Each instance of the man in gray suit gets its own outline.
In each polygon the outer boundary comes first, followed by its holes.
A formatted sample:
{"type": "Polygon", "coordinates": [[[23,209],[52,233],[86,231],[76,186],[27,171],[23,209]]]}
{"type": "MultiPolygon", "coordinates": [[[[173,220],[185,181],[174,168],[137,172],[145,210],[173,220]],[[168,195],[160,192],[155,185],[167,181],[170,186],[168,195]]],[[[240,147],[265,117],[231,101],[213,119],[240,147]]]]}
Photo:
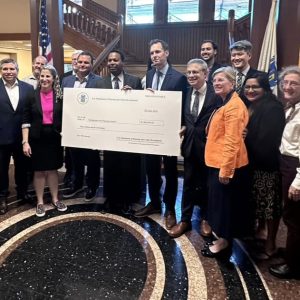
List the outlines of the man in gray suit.
{"type": "MultiPolygon", "coordinates": [[[[78,148],[70,148],[71,157],[74,170],[74,176],[71,188],[64,193],[64,198],[71,198],[83,190],[84,172],[84,166],[87,165],[87,188],[85,196],[85,201],[91,201],[95,196],[99,185],[100,175],[100,160],[99,151],[95,150],[78,148]]],[[[69,87],[80,88],[95,88],[98,81],[102,81],[102,78],[92,73],[93,59],[94,61],[93,55],[87,51],[83,51],[78,55],[77,62],[78,70],[76,74],[63,78],[62,85],[63,88],[69,87]]]]}
{"type": "MultiPolygon", "coordinates": [[[[110,212],[121,213],[130,213],[131,209],[131,204],[139,201],[141,189],[141,155],[137,153],[131,153],[115,151],[104,151],[104,193],[107,198],[106,206],[110,212]]],[[[140,78],[129,74],[124,71],[124,53],[120,50],[112,50],[108,55],[108,59],[107,66],[111,74],[103,78],[103,82],[98,82],[96,87],[108,89],[114,89],[129,90],[134,89],[141,90],[142,88],[140,78]]]]}

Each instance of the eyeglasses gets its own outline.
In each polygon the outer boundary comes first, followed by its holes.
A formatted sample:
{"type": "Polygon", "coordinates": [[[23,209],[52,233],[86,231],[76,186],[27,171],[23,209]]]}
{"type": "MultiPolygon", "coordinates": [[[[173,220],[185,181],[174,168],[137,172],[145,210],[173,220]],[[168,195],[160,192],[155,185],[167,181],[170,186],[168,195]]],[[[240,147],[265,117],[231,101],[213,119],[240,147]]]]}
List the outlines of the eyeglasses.
{"type": "Polygon", "coordinates": [[[245,91],[249,91],[251,89],[254,91],[256,91],[260,89],[262,89],[262,87],[258,86],[251,86],[245,85],[244,88],[245,91]]]}
{"type": "Polygon", "coordinates": [[[299,86],[300,86],[300,83],[293,81],[288,81],[284,80],[280,82],[281,87],[287,87],[288,85],[293,88],[295,88],[299,86]]]}

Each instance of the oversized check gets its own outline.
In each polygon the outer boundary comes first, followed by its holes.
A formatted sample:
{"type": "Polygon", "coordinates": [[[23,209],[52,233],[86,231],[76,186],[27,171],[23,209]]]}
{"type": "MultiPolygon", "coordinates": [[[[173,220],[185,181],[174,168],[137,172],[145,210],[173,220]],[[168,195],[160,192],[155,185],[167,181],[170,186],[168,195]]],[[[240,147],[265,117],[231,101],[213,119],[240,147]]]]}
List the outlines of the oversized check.
{"type": "Polygon", "coordinates": [[[181,92],[137,90],[126,91],[109,89],[71,88],[65,88],[64,93],[62,135],[62,145],[72,147],[142,153],[178,156],[180,153],[180,141],[179,132],[181,124],[181,105],[182,99],[181,92]]]}

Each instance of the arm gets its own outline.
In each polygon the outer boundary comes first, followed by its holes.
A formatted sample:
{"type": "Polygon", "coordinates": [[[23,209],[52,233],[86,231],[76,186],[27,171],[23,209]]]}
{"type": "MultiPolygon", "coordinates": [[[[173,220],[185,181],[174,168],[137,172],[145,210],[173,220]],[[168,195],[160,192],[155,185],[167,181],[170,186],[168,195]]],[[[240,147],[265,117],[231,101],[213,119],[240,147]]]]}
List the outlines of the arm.
{"type": "MultiPolygon", "coordinates": [[[[288,196],[291,200],[296,201],[300,201],[300,167],[296,169],[297,171],[295,178],[292,183],[290,187],[288,192],[288,196]]],[[[298,145],[298,149],[299,163],[300,161],[300,139],[298,145]]]]}
{"type": "Polygon", "coordinates": [[[23,148],[23,152],[26,156],[30,157],[32,153],[31,150],[31,148],[28,141],[29,141],[29,127],[23,127],[22,130],[22,135],[23,139],[22,142],[23,148]]]}

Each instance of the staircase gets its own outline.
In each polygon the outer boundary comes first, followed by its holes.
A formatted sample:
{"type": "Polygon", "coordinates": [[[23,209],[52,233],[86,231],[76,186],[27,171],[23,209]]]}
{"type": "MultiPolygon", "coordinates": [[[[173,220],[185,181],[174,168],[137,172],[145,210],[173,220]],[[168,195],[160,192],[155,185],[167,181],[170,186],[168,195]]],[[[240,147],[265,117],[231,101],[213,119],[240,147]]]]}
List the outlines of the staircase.
{"type": "Polygon", "coordinates": [[[85,8],[80,6],[69,0],[64,0],[63,6],[64,18],[64,42],[76,49],[88,49],[96,58],[94,66],[94,71],[100,73],[105,65],[105,59],[108,53],[120,43],[121,43],[121,39],[123,30],[123,20],[122,16],[115,17],[115,22],[108,20],[93,12],[85,8]]]}

